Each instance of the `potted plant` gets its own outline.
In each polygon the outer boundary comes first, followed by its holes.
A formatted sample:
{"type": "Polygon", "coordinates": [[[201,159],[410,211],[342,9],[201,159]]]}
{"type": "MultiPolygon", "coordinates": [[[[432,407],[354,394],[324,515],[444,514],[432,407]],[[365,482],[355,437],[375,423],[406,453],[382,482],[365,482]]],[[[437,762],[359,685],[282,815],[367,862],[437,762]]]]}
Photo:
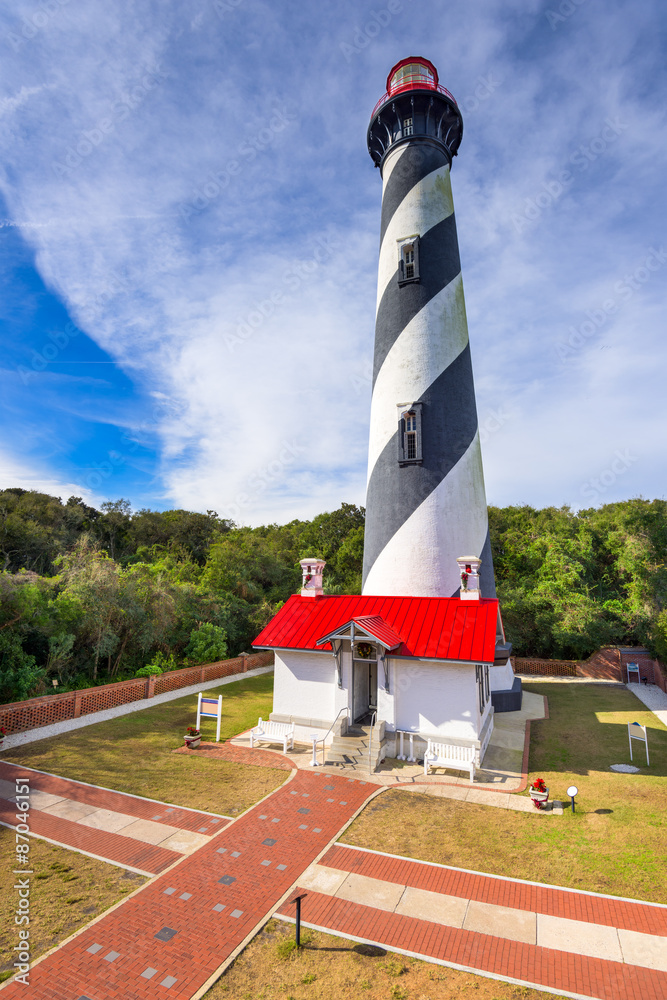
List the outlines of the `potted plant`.
{"type": "Polygon", "coordinates": [[[194,749],[200,746],[201,740],[201,732],[196,728],[191,726],[187,728],[187,732],[184,738],[185,746],[190,749],[194,749]]]}
{"type": "Polygon", "coordinates": [[[537,778],[530,787],[530,796],[536,808],[540,809],[545,807],[548,800],[549,790],[543,778],[537,778]]]}

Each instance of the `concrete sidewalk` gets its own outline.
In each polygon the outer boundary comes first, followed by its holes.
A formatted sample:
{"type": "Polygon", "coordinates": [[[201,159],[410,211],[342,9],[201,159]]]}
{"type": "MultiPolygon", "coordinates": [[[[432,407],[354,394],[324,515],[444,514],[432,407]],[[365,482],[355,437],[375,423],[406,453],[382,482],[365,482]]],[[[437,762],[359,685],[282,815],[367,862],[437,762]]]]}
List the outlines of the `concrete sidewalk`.
{"type": "Polygon", "coordinates": [[[646,685],[633,683],[625,685],[627,689],[639,699],[646,707],[650,709],[663,724],[667,727],[667,694],[660,689],[657,685],[646,685]]]}

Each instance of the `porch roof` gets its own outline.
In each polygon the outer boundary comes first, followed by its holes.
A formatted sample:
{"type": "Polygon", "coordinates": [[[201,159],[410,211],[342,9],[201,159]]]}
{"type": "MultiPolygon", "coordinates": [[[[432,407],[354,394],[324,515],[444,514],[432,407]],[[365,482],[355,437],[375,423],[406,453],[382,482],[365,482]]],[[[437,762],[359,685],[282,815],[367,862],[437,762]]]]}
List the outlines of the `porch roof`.
{"type": "Polygon", "coordinates": [[[494,663],[498,615],[498,600],[482,598],[478,601],[462,601],[458,598],[428,597],[341,596],[335,595],[312,598],[293,595],[253,642],[255,647],[321,651],[331,649],[330,641],[318,646],[318,641],[332,635],[347,624],[365,618],[364,630],[370,632],[369,619],[379,619],[374,628],[384,628],[386,641],[374,631],[381,643],[391,649],[390,634],[401,643],[391,650],[393,656],[489,663],[494,663]]]}
{"type": "Polygon", "coordinates": [[[338,638],[354,625],[357,632],[375,639],[388,650],[395,650],[402,642],[402,638],[378,615],[369,615],[365,616],[358,616],[339,626],[332,632],[317,640],[317,646],[323,646],[329,639],[338,638]]]}

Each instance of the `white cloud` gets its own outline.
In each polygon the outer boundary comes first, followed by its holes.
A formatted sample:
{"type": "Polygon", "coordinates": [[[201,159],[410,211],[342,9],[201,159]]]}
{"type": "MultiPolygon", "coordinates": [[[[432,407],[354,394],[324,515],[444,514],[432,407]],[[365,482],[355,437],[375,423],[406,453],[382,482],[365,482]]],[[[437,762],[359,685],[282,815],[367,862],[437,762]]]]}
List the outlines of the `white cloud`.
{"type": "Polygon", "coordinates": [[[98,508],[105,498],[95,493],[77,481],[69,481],[52,475],[49,470],[40,466],[38,462],[24,460],[14,455],[6,449],[1,449],[0,454],[0,478],[3,484],[3,489],[9,486],[35,491],[59,497],[65,502],[70,496],[79,496],[87,503],[98,508]]]}
{"type": "Polygon", "coordinates": [[[151,3],[95,0],[84,11],[68,6],[6,63],[5,74],[23,82],[0,110],[14,110],[2,184],[12,226],[18,219],[45,281],[64,301],[75,319],[155,403],[149,422],[160,441],[161,502],[187,507],[237,511],[237,519],[254,523],[309,516],[346,500],[363,503],[381,182],[363,149],[367,118],[391,65],[409,50],[429,52],[465,111],[465,135],[452,174],[481,417],[504,404],[513,414],[484,444],[487,491],[492,502],[576,503],[582,488],[623,447],[643,455],[614,487],[622,495],[660,490],[655,463],[664,456],[659,421],[647,427],[645,407],[627,401],[660,390],[657,373],[665,359],[658,302],[667,270],[658,272],[563,366],[556,349],[639,260],[661,231],[655,211],[663,185],[661,109],[639,84],[658,57],[649,39],[651,19],[638,14],[630,25],[620,5],[599,16],[588,3],[553,33],[538,2],[488,3],[483,11],[453,0],[441,22],[412,5],[352,59],[341,52],[373,7],[343,2],[334,17],[303,8],[290,17],[269,3],[241,4],[222,17],[176,4],[156,19],[151,3]],[[628,123],[585,168],[570,158],[601,135],[608,117],[628,123]],[[329,252],[314,258],[320,239],[334,241],[329,252]],[[559,194],[553,186],[565,169],[572,175],[559,194]],[[524,214],[535,201],[537,218],[524,214]]]}

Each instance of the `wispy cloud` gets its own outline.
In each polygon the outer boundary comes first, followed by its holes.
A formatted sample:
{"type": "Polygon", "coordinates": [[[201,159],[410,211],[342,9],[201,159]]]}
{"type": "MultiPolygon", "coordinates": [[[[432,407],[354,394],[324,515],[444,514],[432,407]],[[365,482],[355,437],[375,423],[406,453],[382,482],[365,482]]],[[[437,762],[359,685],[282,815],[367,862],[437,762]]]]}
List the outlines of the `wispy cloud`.
{"type": "MultiPolygon", "coordinates": [[[[387,20],[378,4],[343,1],[334,10],[247,0],[220,8],[175,3],[156,11],[149,0],[91,0],[84,8],[70,3],[16,50],[7,43],[3,67],[7,97],[0,99],[0,122],[5,136],[0,182],[8,209],[0,230],[20,226],[42,280],[76,324],[112,359],[134,387],[129,421],[125,396],[103,415],[156,448],[157,478],[141,464],[108,477],[100,489],[115,497],[121,488],[157,505],[238,510],[238,520],[253,523],[309,516],[346,500],[363,503],[370,390],[365,381],[372,349],[381,184],[364,149],[367,120],[392,64],[413,50],[430,56],[464,109],[466,134],[452,173],[480,414],[512,413],[484,442],[487,493],[493,502],[584,503],[580,488],[613,460],[616,449],[635,448],[637,462],[604,495],[663,494],[664,429],[632,400],[658,397],[665,358],[660,311],[666,267],[604,323],[604,343],[590,337],[565,370],[556,360],[557,345],[611,294],[608,289],[660,242],[664,162],[664,117],[658,98],[666,71],[654,22],[665,22],[657,0],[638,5],[590,0],[553,31],[538,0],[492,0],[482,8],[452,0],[440,22],[429,4],[395,3],[387,20]],[[361,31],[358,52],[343,51],[361,31]],[[373,17],[388,22],[368,32],[373,17]],[[610,138],[608,120],[621,124],[610,138]]],[[[110,442],[90,431],[91,464],[105,461],[110,442]]],[[[15,33],[34,7],[22,1],[6,29],[15,33]]],[[[35,382],[25,387],[26,403],[39,392],[35,382]]],[[[86,403],[70,406],[83,421],[86,403]]],[[[78,358],[70,348],[58,361],[78,358]]]]}

